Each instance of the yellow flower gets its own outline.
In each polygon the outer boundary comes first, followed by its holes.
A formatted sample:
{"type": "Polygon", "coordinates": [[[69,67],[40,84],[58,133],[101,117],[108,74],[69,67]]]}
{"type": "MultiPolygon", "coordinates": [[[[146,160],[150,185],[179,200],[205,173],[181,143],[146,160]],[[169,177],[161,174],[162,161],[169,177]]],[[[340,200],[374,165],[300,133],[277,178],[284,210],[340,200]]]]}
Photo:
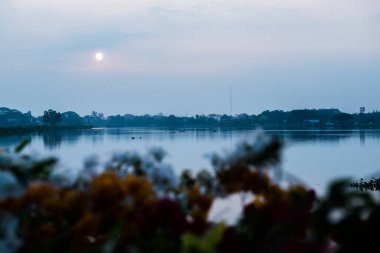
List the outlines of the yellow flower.
{"type": "Polygon", "coordinates": [[[207,219],[208,212],[211,206],[213,199],[212,195],[208,194],[202,194],[200,190],[200,188],[198,184],[196,184],[188,189],[187,194],[188,202],[192,216],[198,218],[205,220],[207,219]]]}
{"type": "Polygon", "coordinates": [[[124,195],[121,186],[119,176],[113,172],[107,171],[96,177],[92,181],[90,187],[90,191],[91,197],[94,202],[99,205],[105,205],[109,204],[116,205],[122,201],[124,195]]]}
{"type": "Polygon", "coordinates": [[[152,203],[155,199],[155,194],[151,184],[146,178],[143,178],[132,175],[128,175],[123,179],[121,183],[126,195],[128,201],[128,197],[133,202],[129,204],[132,204],[136,206],[134,207],[143,207],[148,205],[152,203]]]}
{"type": "Polygon", "coordinates": [[[31,183],[28,188],[25,195],[25,199],[30,202],[35,202],[39,204],[45,199],[49,197],[53,197],[55,194],[55,192],[53,188],[50,184],[44,183],[31,183]]]}
{"type": "Polygon", "coordinates": [[[71,189],[64,192],[62,198],[62,208],[66,209],[67,210],[77,209],[81,209],[85,207],[86,203],[86,200],[84,194],[76,190],[71,189]]]}
{"type": "Polygon", "coordinates": [[[87,211],[84,215],[78,222],[75,226],[75,231],[77,235],[81,238],[85,238],[87,236],[97,235],[96,234],[100,224],[101,220],[100,216],[93,213],[94,212],[87,211]]]}
{"type": "Polygon", "coordinates": [[[62,207],[61,203],[62,203],[58,195],[49,195],[41,201],[41,207],[47,212],[51,214],[56,214],[62,212],[62,207]]]}
{"type": "Polygon", "coordinates": [[[252,201],[252,204],[256,207],[262,207],[266,205],[267,204],[267,200],[266,199],[263,195],[259,194],[255,195],[252,201]]]}

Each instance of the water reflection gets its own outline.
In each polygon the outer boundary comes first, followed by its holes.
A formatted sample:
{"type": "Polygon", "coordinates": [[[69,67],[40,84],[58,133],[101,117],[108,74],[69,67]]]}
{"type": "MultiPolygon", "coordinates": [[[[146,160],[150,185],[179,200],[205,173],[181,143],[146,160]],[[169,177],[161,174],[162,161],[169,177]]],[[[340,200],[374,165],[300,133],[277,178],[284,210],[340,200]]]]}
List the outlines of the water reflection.
{"type": "MultiPolygon", "coordinates": [[[[15,147],[22,139],[32,139],[31,145],[26,148],[26,152],[36,152],[46,155],[58,156],[67,166],[75,169],[83,166],[84,159],[90,155],[98,155],[100,159],[106,160],[114,151],[125,151],[136,150],[143,153],[147,148],[157,146],[164,148],[170,154],[166,161],[172,164],[178,173],[186,167],[195,170],[203,168],[211,169],[210,161],[204,156],[216,152],[221,153],[232,149],[237,142],[248,138],[253,134],[254,130],[196,129],[160,129],[138,128],[99,128],[95,129],[52,132],[45,132],[38,134],[17,135],[0,137],[0,147],[15,147]]],[[[284,150],[282,168],[277,176],[295,182],[305,182],[314,188],[325,189],[327,182],[339,177],[352,177],[358,179],[375,174],[380,170],[380,162],[377,154],[380,149],[380,131],[372,130],[265,130],[268,134],[276,136],[288,144],[284,150]]]]}
{"type": "Polygon", "coordinates": [[[60,145],[62,141],[62,134],[58,132],[50,132],[42,135],[44,146],[45,148],[50,149],[54,149],[59,148],[60,145]]]}
{"type": "Polygon", "coordinates": [[[365,142],[366,136],[365,131],[361,130],[360,133],[360,142],[362,146],[365,146],[365,142]]]}
{"type": "Polygon", "coordinates": [[[0,136],[0,147],[12,147],[18,144],[23,140],[27,139],[31,139],[31,140],[35,138],[35,134],[22,134],[18,135],[11,135],[3,136],[5,135],[0,136]]]}
{"type": "MultiPolygon", "coordinates": [[[[62,142],[66,143],[73,144],[79,141],[90,141],[94,144],[98,144],[104,142],[106,138],[110,141],[125,141],[129,140],[150,141],[160,141],[167,140],[174,141],[180,139],[192,139],[196,141],[202,141],[229,140],[230,142],[234,139],[247,136],[253,134],[254,130],[234,130],[212,129],[168,129],[130,128],[97,128],[99,129],[64,131],[51,131],[38,134],[13,135],[0,137],[0,146],[4,147],[17,145],[22,139],[32,139],[32,141],[42,138],[45,149],[55,149],[59,148],[62,142]]],[[[269,134],[291,143],[315,143],[322,142],[337,143],[349,138],[359,138],[361,146],[365,146],[366,139],[380,140],[380,130],[264,130],[269,134]]]]}
{"type": "Polygon", "coordinates": [[[349,138],[355,138],[359,137],[361,145],[365,145],[366,138],[373,139],[380,139],[380,130],[338,130],[332,131],[334,130],[300,131],[296,130],[294,131],[268,131],[269,134],[275,135],[285,140],[293,142],[308,142],[310,143],[321,142],[338,143],[345,140],[349,138]]]}

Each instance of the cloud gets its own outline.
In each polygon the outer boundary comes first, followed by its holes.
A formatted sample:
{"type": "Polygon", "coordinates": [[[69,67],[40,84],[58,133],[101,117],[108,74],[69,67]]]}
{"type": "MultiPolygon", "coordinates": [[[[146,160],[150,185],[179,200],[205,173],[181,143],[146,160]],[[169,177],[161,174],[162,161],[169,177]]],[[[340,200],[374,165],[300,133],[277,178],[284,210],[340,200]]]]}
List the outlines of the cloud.
{"type": "Polygon", "coordinates": [[[380,54],[378,25],[376,7],[380,7],[379,2],[374,0],[340,0],[333,1],[269,0],[265,1],[239,0],[192,0],[132,0],[128,1],[118,0],[84,0],[80,1],[68,0],[51,1],[47,0],[15,0],[3,2],[0,10],[1,30],[0,52],[6,60],[0,63],[4,69],[9,69],[69,72],[104,72],[113,73],[124,72],[134,74],[213,74],[252,66],[291,61],[295,58],[313,59],[322,56],[328,59],[343,57],[352,59],[371,57],[380,54]],[[95,50],[103,50],[108,55],[102,66],[96,65],[92,56],[95,50]]]}

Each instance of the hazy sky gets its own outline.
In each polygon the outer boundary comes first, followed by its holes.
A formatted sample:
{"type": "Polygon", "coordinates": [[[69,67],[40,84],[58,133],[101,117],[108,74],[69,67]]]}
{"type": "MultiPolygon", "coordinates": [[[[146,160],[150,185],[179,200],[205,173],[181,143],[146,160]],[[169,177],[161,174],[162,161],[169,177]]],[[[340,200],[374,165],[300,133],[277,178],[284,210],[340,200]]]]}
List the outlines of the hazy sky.
{"type": "Polygon", "coordinates": [[[229,87],[232,86],[234,113],[258,113],[266,109],[337,108],[351,112],[358,111],[360,106],[366,106],[367,110],[380,110],[380,0],[32,0],[0,0],[0,105],[25,111],[30,110],[37,115],[50,108],[61,111],[74,110],[83,115],[95,110],[107,114],[153,114],[161,112],[165,114],[229,113],[229,87]],[[105,55],[103,61],[95,61],[95,52],[101,52],[105,55]]]}

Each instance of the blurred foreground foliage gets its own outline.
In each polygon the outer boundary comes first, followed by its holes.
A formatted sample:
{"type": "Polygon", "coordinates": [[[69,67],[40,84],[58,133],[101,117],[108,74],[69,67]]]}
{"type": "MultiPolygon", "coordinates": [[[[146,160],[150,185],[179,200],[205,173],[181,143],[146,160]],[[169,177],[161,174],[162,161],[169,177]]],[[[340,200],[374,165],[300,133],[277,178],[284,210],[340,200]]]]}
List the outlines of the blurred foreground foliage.
{"type": "Polygon", "coordinates": [[[364,179],[360,179],[360,181],[351,183],[351,187],[358,189],[361,191],[380,191],[380,177],[376,178],[375,179],[374,177],[369,180],[365,181],[364,179]]]}
{"type": "Polygon", "coordinates": [[[380,203],[371,194],[351,189],[349,180],[342,180],[332,183],[325,196],[318,198],[313,190],[297,185],[280,185],[272,179],[271,174],[280,160],[282,145],[281,141],[259,134],[252,141],[239,144],[234,152],[212,156],[213,172],[202,170],[196,173],[185,169],[179,177],[175,176],[171,167],[163,163],[164,151],[154,148],[145,156],[129,152],[114,155],[103,169],[99,170],[97,162],[92,159],[85,161],[85,168],[72,180],[68,180],[62,175],[55,173],[57,160],[52,158],[44,159],[21,153],[27,142],[22,143],[13,150],[0,150],[0,252],[107,252],[218,253],[278,252],[282,253],[321,252],[380,252],[380,245],[377,240],[377,232],[380,225],[380,203]],[[231,224],[210,217],[210,209],[215,201],[243,195],[249,196],[249,201],[245,204],[237,221],[231,224]]]}

